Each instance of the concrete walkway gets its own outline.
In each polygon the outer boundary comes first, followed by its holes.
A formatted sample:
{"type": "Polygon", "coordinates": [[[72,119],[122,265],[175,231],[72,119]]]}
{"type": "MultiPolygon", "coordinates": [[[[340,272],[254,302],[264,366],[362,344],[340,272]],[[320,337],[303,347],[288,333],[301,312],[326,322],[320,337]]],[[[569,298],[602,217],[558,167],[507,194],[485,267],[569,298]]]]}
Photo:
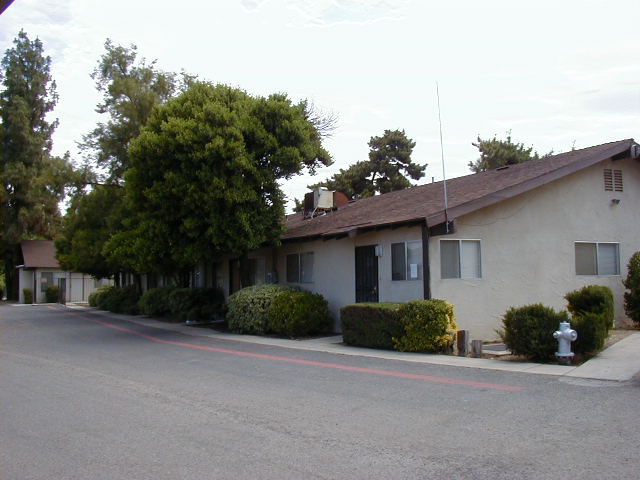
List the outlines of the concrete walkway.
{"type": "MultiPolygon", "coordinates": [[[[342,343],[342,336],[336,336],[298,340],[284,339],[217,332],[207,328],[198,328],[179,323],[167,323],[147,317],[138,317],[105,313],[143,326],[178,332],[186,335],[275,346],[279,347],[355,356],[378,358],[419,363],[526,373],[623,382],[631,380],[636,374],[640,373],[640,332],[632,334],[603,351],[596,357],[579,366],[566,366],[525,362],[517,362],[493,359],[461,357],[449,355],[427,354],[390,351],[348,346],[342,343]]],[[[69,304],[67,308],[78,309],[91,308],[69,304]]]]}

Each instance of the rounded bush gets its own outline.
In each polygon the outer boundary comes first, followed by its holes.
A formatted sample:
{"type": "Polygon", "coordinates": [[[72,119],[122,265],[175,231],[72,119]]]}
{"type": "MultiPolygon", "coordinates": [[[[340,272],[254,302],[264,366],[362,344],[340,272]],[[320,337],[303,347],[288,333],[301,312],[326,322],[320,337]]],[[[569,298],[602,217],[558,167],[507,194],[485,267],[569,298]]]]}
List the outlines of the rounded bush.
{"type": "Polygon", "coordinates": [[[163,286],[165,287],[152,288],[143,293],[138,302],[140,313],[150,316],[164,316],[171,313],[171,309],[169,297],[176,287],[170,286],[163,286]]]}
{"type": "Polygon", "coordinates": [[[298,337],[326,331],[330,328],[332,321],[327,302],[322,295],[316,294],[306,291],[284,291],[275,296],[269,308],[267,326],[268,332],[291,337],[298,337]]]}
{"type": "Polygon", "coordinates": [[[586,312],[573,316],[571,320],[571,326],[577,333],[577,339],[572,344],[572,351],[577,354],[590,355],[596,353],[602,349],[608,336],[607,322],[603,314],[590,312],[586,312]]]}
{"type": "Polygon", "coordinates": [[[560,322],[569,321],[568,313],[564,311],[558,312],[539,303],[527,306],[510,308],[502,318],[503,330],[498,332],[507,346],[513,354],[524,356],[536,361],[553,361],[557,348],[557,340],[553,338],[553,334],[558,328],[560,322]]]}
{"type": "Polygon", "coordinates": [[[25,288],[23,290],[24,303],[27,304],[32,304],[33,302],[33,293],[31,289],[25,288]]]}
{"type": "Polygon", "coordinates": [[[418,300],[407,302],[399,308],[398,313],[404,332],[402,336],[394,339],[395,348],[401,351],[422,352],[444,352],[449,351],[453,344],[457,327],[455,322],[453,305],[446,301],[435,299],[428,300],[418,300]]]}
{"type": "Polygon", "coordinates": [[[579,289],[568,293],[564,296],[568,303],[567,307],[570,313],[575,316],[581,315],[587,313],[593,313],[602,315],[602,319],[607,331],[613,327],[615,315],[614,308],[614,299],[612,291],[609,287],[598,285],[589,285],[579,289]]]}
{"type": "Polygon", "coordinates": [[[52,285],[48,287],[47,288],[45,292],[46,300],[47,303],[56,303],[59,299],[59,294],[60,290],[58,286],[56,285],[52,285]]]}
{"type": "Polygon", "coordinates": [[[113,287],[101,293],[98,297],[97,304],[98,308],[112,312],[133,315],[138,314],[138,301],[140,296],[137,288],[133,285],[129,285],[122,287],[113,287]]]}
{"type": "Polygon", "coordinates": [[[88,298],[89,305],[96,308],[103,308],[100,306],[102,303],[103,297],[107,295],[109,291],[116,288],[116,287],[109,285],[105,285],[100,287],[91,293],[88,298]]]}
{"type": "Polygon", "coordinates": [[[624,307],[626,315],[635,323],[640,325],[640,252],[636,252],[631,257],[627,267],[628,273],[626,278],[623,283],[628,292],[624,292],[624,307]]]}
{"type": "Polygon", "coordinates": [[[291,286],[275,284],[262,285],[247,287],[232,294],[227,301],[227,320],[229,328],[234,332],[241,333],[261,335],[267,333],[268,329],[268,318],[271,305],[274,299],[281,293],[299,290],[291,286]]]}

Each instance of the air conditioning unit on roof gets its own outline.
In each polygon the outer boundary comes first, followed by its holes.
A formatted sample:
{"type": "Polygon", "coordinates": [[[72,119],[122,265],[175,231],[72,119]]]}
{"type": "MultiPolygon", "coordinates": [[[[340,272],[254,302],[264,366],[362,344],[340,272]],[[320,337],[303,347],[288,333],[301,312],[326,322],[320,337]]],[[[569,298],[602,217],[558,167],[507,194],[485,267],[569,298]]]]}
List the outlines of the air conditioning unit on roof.
{"type": "Polygon", "coordinates": [[[333,199],[333,192],[324,187],[320,187],[314,190],[314,207],[320,209],[329,209],[333,208],[334,204],[333,199]]]}

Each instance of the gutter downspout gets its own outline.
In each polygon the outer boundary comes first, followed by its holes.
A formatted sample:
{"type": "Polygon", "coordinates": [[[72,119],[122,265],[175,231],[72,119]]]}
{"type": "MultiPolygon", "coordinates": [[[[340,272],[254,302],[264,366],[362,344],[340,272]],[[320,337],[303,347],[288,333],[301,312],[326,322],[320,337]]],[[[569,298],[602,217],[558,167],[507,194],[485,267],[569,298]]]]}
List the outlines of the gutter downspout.
{"type": "Polygon", "coordinates": [[[430,266],[429,243],[430,236],[429,233],[429,229],[426,218],[425,219],[421,226],[422,247],[423,269],[423,295],[424,299],[431,299],[430,274],[430,266]]]}

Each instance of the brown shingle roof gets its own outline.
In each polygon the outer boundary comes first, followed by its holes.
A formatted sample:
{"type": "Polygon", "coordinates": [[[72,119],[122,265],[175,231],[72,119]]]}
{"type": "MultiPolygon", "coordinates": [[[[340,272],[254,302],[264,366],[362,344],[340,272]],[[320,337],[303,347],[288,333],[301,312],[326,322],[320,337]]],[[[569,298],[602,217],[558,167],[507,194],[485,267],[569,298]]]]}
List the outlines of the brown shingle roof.
{"type": "Polygon", "coordinates": [[[53,241],[45,240],[26,240],[21,242],[21,246],[24,262],[24,266],[27,268],[60,268],[59,264],[55,257],[55,247],[53,241]]]}
{"type": "MultiPolygon", "coordinates": [[[[612,157],[628,152],[635,143],[632,138],[578,150],[502,168],[447,180],[448,206],[447,217],[450,221],[455,218],[527,191],[612,157]]],[[[429,227],[445,222],[443,182],[437,182],[359,200],[326,215],[304,220],[302,213],[287,216],[283,241],[307,238],[324,238],[341,236],[360,229],[364,230],[427,220],[429,227]]]]}

